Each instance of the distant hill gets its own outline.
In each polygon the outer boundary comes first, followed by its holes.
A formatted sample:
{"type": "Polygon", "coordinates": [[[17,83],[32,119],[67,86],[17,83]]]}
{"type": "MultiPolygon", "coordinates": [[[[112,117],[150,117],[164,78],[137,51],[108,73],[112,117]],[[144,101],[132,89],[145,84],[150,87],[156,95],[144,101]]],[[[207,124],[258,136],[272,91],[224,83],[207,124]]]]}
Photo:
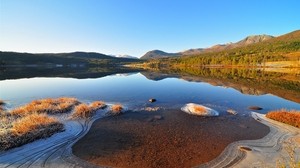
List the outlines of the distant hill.
{"type": "Polygon", "coordinates": [[[261,36],[250,36],[236,43],[229,44],[225,45],[220,45],[209,48],[205,52],[200,49],[198,54],[194,51],[192,51],[196,54],[185,55],[180,57],[170,57],[163,60],[156,60],[155,64],[163,65],[180,66],[199,66],[206,65],[215,66],[230,65],[253,66],[263,65],[272,66],[274,65],[279,67],[283,65],[284,67],[297,66],[297,68],[300,64],[300,30],[295,31],[281,36],[275,37],[263,35],[261,36]]]}
{"type": "Polygon", "coordinates": [[[265,41],[274,38],[273,36],[267,35],[256,35],[252,36],[249,36],[242,40],[235,43],[222,44],[218,44],[214,46],[208,48],[204,48],[190,49],[182,52],[174,53],[167,53],[163,51],[157,50],[150,51],[141,57],[141,59],[150,59],[163,58],[176,56],[195,55],[205,53],[213,52],[217,52],[225,50],[230,49],[241,47],[265,41]]]}
{"type": "Polygon", "coordinates": [[[167,53],[163,51],[159,50],[153,50],[148,52],[139,59],[150,59],[163,58],[175,56],[179,56],[182,54],[178,53],[167,53]]]}
{"type": "Polygon", "coordinates": [[[99,53],[91,52],[83,52],[61,53],[51,53],[35,54],[29,53],[7,52],[1,52],[0,50],[0,66],[32,66],[45,65],[54,66],[52,65],[59,66],[82,66],[101,65],[120,64],[140,61],[136,59],[126,58],[122,58],[114,57],[99,53]]]}
{"type": "Polygon", "coordinates": [[[252,36],[249,36],[242,40],[235,43],[221,44],[216,45],[209,48],[207,48],[191,49],[180,53],[183,55],[194,55],[203,53],[214,52],[222,51],[224,50],[236,48],[246,46],[248,45],[257,43],[272,39],[275,37],[268,35],[256,35],[252,36]]]}
{"type": "Polygon", "coordinates": [[[137,57],[128,55],[110,55],[118,58],[124,58],[135,59],[139,59],[137,57]]]}

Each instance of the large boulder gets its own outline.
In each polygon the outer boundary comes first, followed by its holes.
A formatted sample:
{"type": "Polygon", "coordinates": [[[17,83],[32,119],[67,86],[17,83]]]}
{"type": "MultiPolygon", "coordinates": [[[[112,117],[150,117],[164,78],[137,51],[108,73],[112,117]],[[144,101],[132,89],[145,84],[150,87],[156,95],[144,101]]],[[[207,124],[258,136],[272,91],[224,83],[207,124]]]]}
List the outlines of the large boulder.
{"type": "Polygon", "coordinates": [[[193,103],[189,103],[187,104],[181,108],[181,110],[189,114],[203,116],[219,116],[219,112],[217,112],[217,111],[202,105],[197,104],[193,103]]]}

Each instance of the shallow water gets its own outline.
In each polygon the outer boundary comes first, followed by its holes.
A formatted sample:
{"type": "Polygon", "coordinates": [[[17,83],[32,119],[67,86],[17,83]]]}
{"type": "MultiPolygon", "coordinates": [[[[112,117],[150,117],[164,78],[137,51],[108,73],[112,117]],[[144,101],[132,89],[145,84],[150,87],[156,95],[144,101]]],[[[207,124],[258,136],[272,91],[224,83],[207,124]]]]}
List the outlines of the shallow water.
{"type": "Polygon", "coordinates": [[[247,114],[251,111],[247,109],[250,106],[258,106],[263,107],[262,114],[270,110],[285,108],[290,109],[296,109],[300,110],[300,104],[255,88],[237,83],[220,82],[205,78],[197,79],[193,76],[155,73],[154,75],[148,72],[138,72],[136,73],[126,73],[95,77],[91,78],[83,78],[81,79],[70,77],[40,77],[44,75],[36,75],[39,77],[34,77],[14,79],[4,79],[0,81],[0,99],[6,100],[8,108],[12,108],[29,102],[36,99],[66,96],[71,97],[75,97],[82,101],[87,102],[98,100],[102,100],[109,103],[122,103],[130,109],[138,109],[147,106],[158,106],[164,108],[174,108],[178,109],[187,103],[194,103],[203,104],[217,110],[222,114],[226,114],[226,110],[230,108],[235,110],[240,114],[247,114]],[[148,102],[148,98],[154,98],[158,101],[154,103],[148,102]]]}

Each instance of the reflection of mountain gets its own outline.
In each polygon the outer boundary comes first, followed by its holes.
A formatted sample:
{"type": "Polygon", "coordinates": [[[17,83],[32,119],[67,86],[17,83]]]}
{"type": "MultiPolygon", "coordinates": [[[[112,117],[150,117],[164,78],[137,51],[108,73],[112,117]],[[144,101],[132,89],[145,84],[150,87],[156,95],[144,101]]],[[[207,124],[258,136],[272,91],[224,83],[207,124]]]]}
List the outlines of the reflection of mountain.
{"type": "Polygon", "coordinates": [[[13,79],[27,78],[40,77],[58,77],[75,78],[79,79],[90,78],[98,78],[110,75],[116,74],[131,73],[137,72],[140,70],[136,70],[124,68],[115,68],[103,67],[99,68],[93,67],[95,68],[81,67],[69,67],[65,68],[61,67],[57,68],[58,67],[51,67],[47,68],[43,67],[26,67],[28,68],[20,67],[16,67],[14,68],[0,68],[0,80],[13,79]]]}
{"type": "Polygon", "coordinates": [[[249,69],[232,69],[228,68],[218,69],[214,68],[212,69],[204,68],[202,69],[180,69],[165,71],[162,70],[163,75],[160,76],[161,72],[142,72],[143,75],[149,79],[154,80],[161,80],[165,78],[170,78],[174,77],[183,79],[187,81],[202,82],[206,82],[212,85],[216,86],[220,86],[233,88],[239,91],[244,94],[257,95],[262,95],[268,93],[296,102],[300,103],[300,74],[292,74],[269,72],[261,70],[249,69]]]}
{"type": "Polygon", "coordinates": [[[182,79],[186,81],[193,82],[205,82],[210,84],[214,86],[220,86],[232,88],[239,91],[244,94],[253,95],[261,95],[266,94],[266,93],[260,90],[243,85],[240,85],[236,83],[226,82],[221,80],[204,78],[205,77],[194,76],[182,75],[174,74],[170,74],[155,72],[141,72],[141,74],[145,76],[148,79],[156,81],[161,80],[168,78],[178,78],[182,79]]]}
{"type": "Polygon", "coordinates": [[[180,78],[180,75],[172,74],[165,73],[155,72],[143,71],[145,72],[141,72],[141,74],[147,78],[147,79],[157,81],[162,80],[168,78],[180,78]]]}

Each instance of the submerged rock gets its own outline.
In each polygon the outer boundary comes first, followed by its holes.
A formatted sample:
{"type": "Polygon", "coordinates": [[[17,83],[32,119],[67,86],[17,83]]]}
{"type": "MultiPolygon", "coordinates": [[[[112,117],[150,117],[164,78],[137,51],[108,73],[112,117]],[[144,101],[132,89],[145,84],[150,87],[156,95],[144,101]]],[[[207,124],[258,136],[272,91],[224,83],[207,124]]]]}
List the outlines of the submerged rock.
{"type": "Polygon", "coordinates": [[[156,99],[152,98],[148,100],[150,101],[148,102],[154,103],[152,102],[156,102],[156,99]]]}
{"type": "Polygon", "coordinates": [[[236,111],[232,109],[228,109],[227,112],[228,113],[234,115],[238,114],[237,113],[236,111]]]}
{"type": "Polygon", "coordinates": [[[264,108],[257,106],[249,106],[248,109],[253,110],[262,110],[264,108]]]}
{"type": "Polygon", "coordinates": [[[147,120],[150,122],[161,120],[164,118],[160,115],[155,115],[147,120]]]}
{"type": "Polygon", "coordinates": [[[161,109],[160,107],[144,107],[146,108],[141,108],[141,110],[150,112],[157,111],[161,109]]]}
{"type": "Polygon", "coordinates": [[[193,103],[189,103],[187,104],[181,108],[181,110],[189,114],[203,116],[219,116],[219,112],[216,111],[212,109],[205,106],[193,103]]]}

